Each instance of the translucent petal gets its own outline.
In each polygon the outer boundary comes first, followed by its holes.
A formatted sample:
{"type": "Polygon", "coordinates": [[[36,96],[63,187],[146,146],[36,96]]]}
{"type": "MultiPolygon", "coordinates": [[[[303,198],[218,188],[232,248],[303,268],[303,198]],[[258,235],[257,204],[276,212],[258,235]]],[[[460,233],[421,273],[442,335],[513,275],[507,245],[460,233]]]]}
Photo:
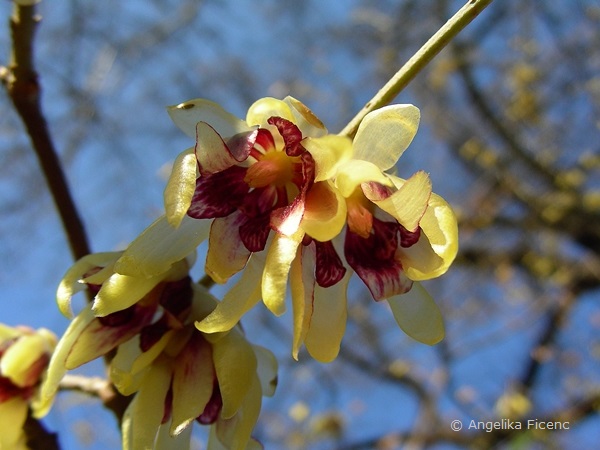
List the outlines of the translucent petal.
{"type": "Polygon", "coordinates": [[[337,357],[345,331],[347,315],[347,302],[346,293],[351,271],[347,271],[343,279],[336,284],[328,288],[323,288],[319,286],[315,286],[314,297],[314,308],[309,329],[305,339],[305,344],[308,351],[312,357],[321,362],[328,362],[332,361],[337,357]]]}
{"type": "Polygon", "coordinates": [[[198,220],[185,216],[177,229],[172,227],[165,216],[161,216],[135,239],[129,246],[115,265],[115,271],[123,275],[147,277],[151,277],[164,273],[177,261],[181,260],[194,251],[199,244],[207,239],[210,227],[210,220],[198,220]]]}
{"type": "Polygon", "coordinates": [[[330,181],[316,183],[309,191],[305,201],[305,211],[300,226],[302,230],[311,237],[321,242],[329,241],[339,234],[345,225],[347,211],[346,206],[346,202],[339,191],[334,187],[330,181]]]}
{"type": "Polygon", "coordinates": [[[196,126],[198,122],[202,121],[210,124],[220,135],[225,137],[232,136],[238,133],[251,130],[246,123],[224,110],[221,106],[214,102],[203,99],[195,99],[182,103],[168,107],[168,113],[175,124],[185,133],[196,140],[196,126]]]}
{"type": "Polygon", "coordinates": [[[179,154],[174,162],[170,176],[164,191],[164,202],[167,220],[172,227],[177,228],[190,206],[196,185],[197,171],[197,163],[195,153],[193,147],[179,154]]]}
{"type": "Polygon", "coordinates": [[[246,159],[256,139],[256,132],[251,131],[238,135],[234,138],[234,142],[229,141],[233,146],[231,148],[223,140],[224,136],[218,133],[209,123],[199,122],[197,125],[197,140],[195,152],[199,167],[202,174],[220,172],[246,159]]]}
{"type": "Polygon", "coordinates": [[[278,316],[285,312],[286,287],[291,264],[296,255],[296,250],[303,237],[303,232],[299,231],[291,236],[287,236],[277,233],[268,251],[262,279],[262,292],[263,302],[272,313],[278,316]]]}
{"type": "Polygon", "coordinates": [[[326,135],[327,129],[321,121],[308,107],[298,100],[288,95],[283,101],[288,104],[294,117],[293,121],[299,128],[301,130],[304,137],[310,136],[315,137],[326,135]]]}
{"type": "Polygon", "coordinates": [[[243,214],[238,211],[226,217],[213,220],[210,231],[209,243],[205,271],[212,279],[218,283],[224,283],[232,276],[244,268],[250,255],[244,244],[240,238],[239,228],[244,218],[243,214]]]}
{"type": "Polygon", "coordinates": [[[270,396],[274,395],[277,386],[278,368],[277,360],[271,351],[261,346],[253,345],[254,352],[257,359],[257,371],[262,391],[262,395],[271,397],[270,396]]]}
{"type": "Polygon", "coordinates": [[[291,266],[290,275],[291,295],[292,299],[294,332],[293,333],[292,355],[294,359],[298,360],[298,355],[300,348],[304,341],[310,325],[311,318],[313,314],[313,304],[315,284],[315,274],[316,257],[314,245],[301,246],[300,256],[295,258],[291,266]]]}
{"type": "Polygon", "coordinates": [[[418,171],[412,176],[395,192],[385,199],[379,200],[375,199],[371,188],[368,184],[363,186],[363,191],[366,197],[397,220],[403,226],[410,231],[415,231],[428,206],[428,201],[431,194],[431,182],[429,176],[423,171],[418,171]]]}
{"type": "Polygon", "coordinates": [[[221,420],[217,422],[216,427],[217,435],[219,439],[228,449],[235,450],[249,450],[256,449],[256,442],[251,439],[251,434],[258,419],[262,403],[260,385],[255,374],[252,380],[252,384],[239,411],[235,416],[228,420],[221,420]]]}
{"type": "Polygon", "coordinates": [[[184,428],[177,435],[171,436],[170,429],[168,422],[161,425],[159,429],[155,445],[153,450],[189,450],[191,447],[190,443],[191,441],[191,436],[193,428],[191,425],[184,428]]]}
{"type": "Polygon", "coordinates": [[[316,182],[332,178],[336,174],[337,170],[340,166],[351,158],[352,154],[352,142],[348,137],[335,135],[328,135],[318,138],[307,138],[302,141],[302,145],[311,155],[315,161],[316,167],[315,180],[316,182]]]}
{"type": "Polygon", "coordinates": [[[113,264],[123,252],[105,252],[103,253],[96,253],[87,255],[80,259],[71,266],[64,276],[59,285],[57,291],[57,302],[61,313],[69,318],[73,317],[71,302],[72,296],[76,293],[86,288],[86,284],[80,283],[81,278],[90,270],[97,267],[102,267],[113,264]]]}
{"type": "Polygon", "coordinates": [[[200,332],[195,331],[184,348],[175,359],[172,388],[173,392],[171,435],[179,434],[185,428],[197,417],[201,415],[213,392],[216,375],[212,362],[212,352],[210,344],[203,339],[200,332]]]}
{"type": "Polygon", "coordinates": [[[402,105],[392,105],[378,109],[366,115],[359,127],[354,140],[354,159],[370,161],[382,170],[386,170],[394,166],[402,154],[410,144],[416,134],[420,119],[419,109],[412,105],[406,104],[402,105]]]}
{"type": "Polygon", "coordinates": [[[52,355],[46,374],[45,378],[41,386],[39,397],[33,402],[32,406],[36,419],[45,416],[49,410],[61,380],[66,372],[66,361],[75,342],[83,331],[95,318],[90,304],[83,309],[79,315],[75,317],[59,341],[52,355]]]}
{"type": "Polygon", "coordinates": [[[408,292],[402,295],[394,296],[387,299],[396,321],[402,330],[409,336],[418,341],[429,345],[433,345],[441,341],[444,337],[445,332],[444,327],[443,318],[439,309],[430,295],[419,283],[414,283],[412,289],[408,292]]]}
{"type": "Polygon", "coordinates": [[[335,180],[335,185],[344,197],[349,197],[360,184],[367,182],[376,182],[388,186],[393,185],[386,175],[374,164],[367,161],[355,160],[351,160],[340,165],[335,180]]]}
{"type": "Polygon", "coordinates": [[[239,409],[252,384],[254,377],[256,379],[257,359],[251,346],[241,334],[234,330],[213,343],[213,359],[223,403],[221,417],[227,419],[232,417],[239,409]]]}
{"type": "MultiPolygon", "coordinates": [[[[152,449],[165,411],[165,399],[171,383],[172,374],[172,370],[167,360],[156,361],[144,378],[141,388],[128,408],[130,410],[131,444],[131,448],[135,450],[140,449],[152,449]]],[[[125,444],[123,447],[127,448],[125,444]]]]}
{"type": "Polygon", "coordinates": [[[95,298],[93,305],[93,310],[97,317],[103,317],[114,312],[123,310],[136,303],[140,300],[156,286],[163,279],[163,275],[146,278],[128,276],[115,273],[104,283],[95,298]]]}
{"type": "Polygon", "coordinates": [[[266,97],[258,100],[250,106],[247,113],[246,122],[248,126],[260,125],[261,126],[266,127],[268,118],[275,116],[283,118],[292,122],[294,121],[294,116],[288,104],[281,100],[270,97],[266,97]]]}
{"type": "Polygon", "coordinates": [[[261,297],[261,279],[265,261],[259,258],[255,254],[250,258],[242,275],[238,281],[227,293],[211,314],[204,319],[196,323],[196,327],[201,331],[207,333],[211,333],[227,331],[234,327],[243,315],[259,301],[261,297]]]}

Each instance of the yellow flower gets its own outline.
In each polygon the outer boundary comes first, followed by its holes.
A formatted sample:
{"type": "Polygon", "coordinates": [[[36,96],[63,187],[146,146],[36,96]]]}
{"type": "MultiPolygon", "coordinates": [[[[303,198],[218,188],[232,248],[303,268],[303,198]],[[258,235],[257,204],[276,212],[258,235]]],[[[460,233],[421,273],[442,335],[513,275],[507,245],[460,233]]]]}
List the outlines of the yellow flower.
{"type": "Polygon", "coordinates": [[[30,403],[34,401],[39,392],[38,388],[56,344],[57,340],[52,332],[44,328],[33,330],[26,327],[20,327],[12,328],[0,323],[0,421],[3,425],[0,429],[0,449],[27,449],[26,440],[23,429],[30,403]]]}
{"type": "Polygon", "coordinates": [[[262,395],[270,395],[274,392],[277,366],[273,355],[265,349],[249,344],[237,327],[224,335],[206,336],[195,328],[194,321],[204,318],[218,303],[203,287],[193,283],[184,268],[188,267],[186,260],[179,261],[149,288],[141,288],[136,281],[113,273],[112,268],[120,253],[92,254],[77,262],[67,273],[58,291],[65,311],[77,287],[86,287],[96,293],[94,306],[88,305],[75,317],[59,342],[50,362],[39,399],[33,406],[36,418],[46,414],[60,382],[66,372],[116,349],[116,355],[110,366],[110,379],[123,395],[135,395],[123,418],[123,448],[188,448],[193,420],[214,426],[215,431],[209,448],[246,448],[251,442],[251,433],[259,414],[262,395]],[[100,317],[96,314],[99,309],[104,313],[116,309],[100,317]],[[128,298],[120,302],[119,294],[128,298]]]}
{"type": "MultiPolygon", "coordinates": [[[[301,244],[317,247],[319,254],[331,253],[328,242],[341,231],[345,222],[347,204],[329,179],[339,165],[351,156],[351,140],[328,134],[324,126],[307,107],[295,99],[288,97],[283,100],[263,97],[249,108],[245,122],[236,118],[214,103],[204,100],[193,100],[171,108],[170,113],[176,124],[196,141],[196,148],[185,151],[177,158],[165,192],[166,215],[160,218],[132,243],[114,267],[117,273],[130,276],[153,276],[164,271],[208,237],[209,241],[205,270],[216,281],[222,283],[244,268],[243,280],[234,291],[243,293],[231,303],[228,295],[200,329],[207,332],[225,331],[232,328],[243,314],[262,298],[266,306],[278,316],[285,311],[286,286],[291,265],[301,244]],[[226,321],[222,321],[221,310],[227,310],[226,321]]],[[[320,283],[335,283],[342,279],[346,270],[339,261],[334,270],[321,271],[320,283]]]]}
{"type": "MultiPolygon", "coordinates": [[[[408,335],[421,342],[433,345],[445,336],[442,316],[434,301],[420,284],[412,282],[434,278],[445,273],[456,256],[458,245],[458,235],[456,219],[449,205],[439,196],[432,193],[430,178],[421,170],[406,180],[384,172],[392,168],[415,136],[420,119],[419,110],[412,105],[392,105],[369,113],[362,122],[353,141],[353,158],[339,165],[334,178],[336,187],[346,200],[347,210],[347,225],[344,238],[342,260],[355,271],[369,289],[375,300],[387,300],[399,325],[408,335]]],[[[305,333],[308,350],[322,348],[326,342],[338,349],[344,323],[339,318],[336,328],[330,326],[334,319],[328,314],[331,307],[324,311],[325,318],[317,319],[317,304],[311,318],[307,320],[299,334],[305,333]]],[[[308,302],[297,294],[294,300],[300,310],[308,302]]],[[[332,300],[340,312],[345,306],[345,300],[332,300]]]]}

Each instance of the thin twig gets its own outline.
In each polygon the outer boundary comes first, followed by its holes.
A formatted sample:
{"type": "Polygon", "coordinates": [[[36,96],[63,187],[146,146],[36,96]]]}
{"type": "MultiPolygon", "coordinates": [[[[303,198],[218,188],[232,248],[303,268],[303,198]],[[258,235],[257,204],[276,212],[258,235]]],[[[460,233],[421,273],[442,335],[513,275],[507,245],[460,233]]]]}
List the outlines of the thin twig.
{"type": "Polygon", "coordinates": [[[444,47],[481,12],[494,0],[470,0],[427,41],[408,61],[379,91],[348,124],[339,134],[354,137],[361,122],[368,113],[389,104],[444,47]]]}
{"type": "Polygon", "coordinates": [[[8,68],[3,68],[0,75],[15,108],[24,124],[58,210],[67,235],[73,258],[78,259],[90,253],[87,236],[70,191],[44,116],[41,107],[40,94],[41,90],[33,59],[33,38],[40,19],[35,13],[35,7],[15,4],[15,9],[10,21],[10,25],[13,44],[10,62],[8,68]]]}

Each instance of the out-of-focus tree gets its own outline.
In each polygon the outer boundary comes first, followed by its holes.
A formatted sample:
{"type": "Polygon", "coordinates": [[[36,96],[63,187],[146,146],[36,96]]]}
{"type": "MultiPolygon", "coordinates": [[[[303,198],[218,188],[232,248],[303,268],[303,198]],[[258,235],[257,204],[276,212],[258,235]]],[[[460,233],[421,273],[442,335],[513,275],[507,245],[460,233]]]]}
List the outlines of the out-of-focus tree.
{"type": "MultiPolygon", "coordinates": [[[[445,277],[426,284],[445,314],[447,337],[431,349],[402,336],[384,306],[374,303],[362,285],[351,284],[348,330],[338,360],[325,366],[301,354],[299,363],[289,358],[289,328],[258,307],[243,321],[253,341],[272,347],[281,363],[279,392],[264,407],[255,436],[268,448],[591,448],[598,438],[600,394],[600,129],[600,9],[594,0],[532,2],[496,1],[420,74],[397,100],[415,103],[421,110],[422,122],[419,134],[396,168],[401,177],[423,168],[431,174],[435,190],[448,199],[459,215],[461,245],[457,262],[445,277]],[[471,422],[520,421],[523,429],[475,429],[471,422]],[[569,430],[552,431],[535,428],[535,421],[568,423],[569,430]],[[452,420],[462,420],[462,431],[452,431],[452,420]]],[[[168,119],[163,107],[196,97],[212,98],[239,115],[258,97],[294,95],[312,108],[332,132],[339,131],[388,78],[465,2],[444,0],[267,1],[263,2],[204,1],[86,2],[41,2],[42,24],[34,41],[47,118],[94,250],[119,248],[160,213],[165,167],[188,144],[168,119]]],[[[15,308],[51,314],[55,287],[69,264],[69,254],[26,137],[4,96],[0,120],[2,244],[0,255],[1,310],[2,321],[26,319],[15,308]]],[[[59,430],[70,430],[67,420],[89,406],[73,393],[50,421],[59,430]]],[[[112,438],[80,427],[80,438],[64,442],[64,448],[116,445],[117,427],[112,438]]],[[[51,323],[38,322],[61,333],[65,325],[56,312],[51,323]]],[[[0,34],[1,55],[9,54],[10,36],[0,34]]],[[[9,5],[0,5],[3,20],[9,17],[9,5]]]]}

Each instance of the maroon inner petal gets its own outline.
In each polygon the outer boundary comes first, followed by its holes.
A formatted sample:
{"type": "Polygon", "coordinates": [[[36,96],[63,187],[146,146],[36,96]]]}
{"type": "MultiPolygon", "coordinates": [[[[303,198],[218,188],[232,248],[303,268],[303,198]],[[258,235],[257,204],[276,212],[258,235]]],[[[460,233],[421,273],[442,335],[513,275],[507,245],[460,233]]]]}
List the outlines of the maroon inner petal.
{"type": "Polygon", "coordinates": [[[400,235],[400,244],[403,248],[407,248],[417,243],[420,237],[421,233],[421,228],[419,227],[413,232],[409,231],[404,227],[400,224],[398,224],[400,235]]]}
{"type": "Polygon", "coordinates": [[[340,258],[331,242],[331,241],[322,242],[314,241],[316,246],[316,264],[315,275],[317,283],[322,287],[329,287],[335,285],[342,279],[346,272],[346,268],[344,267],[340,258]]]}
{"type": "Polygon", "coordinates": [[[270,213],[268,212],[255,217],[247,217],[243,224],[239,228],[239,235],[245,247],[251,252],[258,252],[264,250],[268,237],[270,230],[271,232],[270,223],[270,213]]]}
{"type": "Polygon", "coordinates": [[[363,238],[348,230],[345,241],[345,255],[348,262],[369,289],[375,300],[379,301],[389,297],[407,292],[413,284],[404,274],[401,262],[394,258],[398,244],[398,229],[396,223],[384,222],[374,218],[373,223],[373,230],[369,238],[363,238]]]}
{"type": "Polygon", "coordinates": [[[142,352],[146,352],[160,340],[164,334],[168,332],[170,328],[168,324],[168,319],[166,315],[163,315],[159,320],[152,324],[145,326],[140,332],[140,349],[142,352]]]}
{"type": "Polygon", "coordinates": [[[199,177],[196,181],[196,189],[192,199],[191,205],[187,213],[191,217],[198,219],[224,217],[235,211],[242,203],[244,198],[248,192],[249,188],[248,184],[244,182],[244,177],[246,172],[246,168],[237,166],[233,166],[225,170],[217,173],[209,174],[199,177]]]}
{"type": "Polygon", "coordinates": [[[227,140],[227,147],[230,153],[236,161],[241,162],[247,159],[258,138],[260,130],[257,129],[252,131],[239,133],[231,137],[227,140]]]}
{"type": "Polygon", "coordinates": [[[293,123],[281,117],[274,116],[269,118],[267,122],[277,128],[284,141],[287,156],[298,156],[306,151],[301,144],[302,138],[302,134],[298,127],[293,123]]]}
{"type": "Polygon", "coordinates": [[[197,417],[197,420],[200,424],[207,425],[214,423],[217,419],[222,407],[223,402],[217,380],[215,380],[213,391],[210,399],[201,415],[197,417]]]}
{"type": "Polygon", "coordinates": [[[180,321],[184,320],[191,307],[193,292],[191,285],[191,278],[188,276],[181,280],[172,282],[167,282],[160,296],[159,303],[163,308],[180,321]]]}

